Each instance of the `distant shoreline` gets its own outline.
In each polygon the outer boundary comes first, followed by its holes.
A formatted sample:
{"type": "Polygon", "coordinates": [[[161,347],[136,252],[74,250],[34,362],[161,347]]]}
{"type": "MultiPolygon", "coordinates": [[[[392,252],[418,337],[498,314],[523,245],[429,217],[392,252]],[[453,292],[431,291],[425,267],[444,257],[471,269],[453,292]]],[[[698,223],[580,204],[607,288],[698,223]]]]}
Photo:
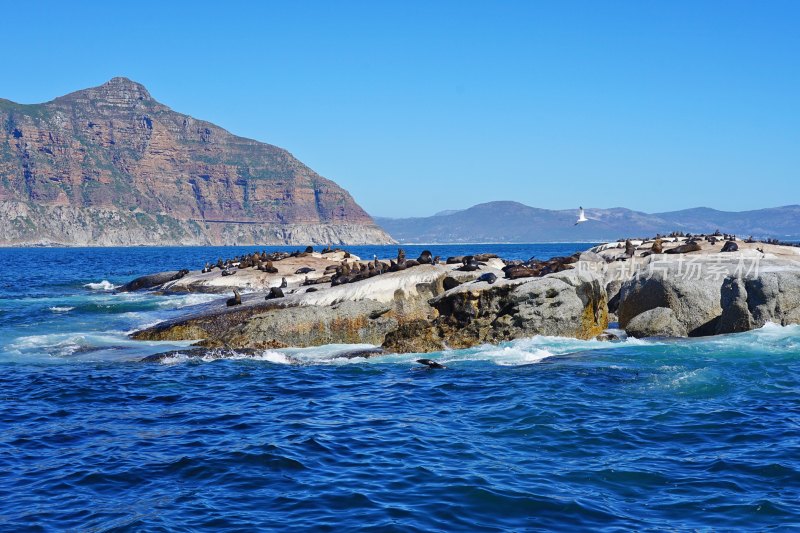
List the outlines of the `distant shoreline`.
{"type": "Polygon", "coordinates": [[[128,249],[151,248],[224,248],[260,247],[267,248],[304,248],[308,246],[323,248],[327,246],[344,248],[351,247],[379,247],[384,246],[388,247],[417,246],[485,246],[516,245],[521,246],[530,245],[585,244],[598,244],[606,242],[616,242],[616,239],[600,240],[558,241],[523,242],[465,242],[443,243],[406,243],[384,244],[265,244],[217,245],[156,245],[103,246],[69,245],[62,244],[52,245],[0,245],[0,250],[5,249],[128,249]]]}

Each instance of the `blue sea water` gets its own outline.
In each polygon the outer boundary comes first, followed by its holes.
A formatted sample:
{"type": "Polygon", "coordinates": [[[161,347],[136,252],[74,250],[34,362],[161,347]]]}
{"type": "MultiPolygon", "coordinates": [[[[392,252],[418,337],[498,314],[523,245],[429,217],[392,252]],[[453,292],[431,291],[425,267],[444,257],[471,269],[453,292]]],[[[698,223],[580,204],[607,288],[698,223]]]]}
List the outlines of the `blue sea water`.
{"type": "MultiPolygon", "coordinates": [[[[147,272],[200,267],[207,261],[240,253],[246,248],[131,248],[127,249],[0,249],[0,530],[177,531],[186,530],[443,531],[598,530],[791,530],[800,528],[800,326],[770,326],[748,333],[684,341],[636,340],[614,343],[541,337],[432,355],[447,365],[447,370],[421,370],[413,355],[391,355],[368,360],[337,358],[342,346],[272,351],[226,360],[178,355],[162,363],[138,363],[142,356],[185,347],[187,343],[146,343],[127,340],[127,332],[179,314],[182,308],[214,298],[202,295],[115,294],[112,287],[147,272]]],[[[584,244],[436,246],[433,254],[452,255],[479,250],[517,258],[560,256],[588,247],[584,244]]],[[[390,247],[351,247],[361,257],[394,255],[390,247]]],[[[410,257],[423,247],[407,247],[410,257]]]]}

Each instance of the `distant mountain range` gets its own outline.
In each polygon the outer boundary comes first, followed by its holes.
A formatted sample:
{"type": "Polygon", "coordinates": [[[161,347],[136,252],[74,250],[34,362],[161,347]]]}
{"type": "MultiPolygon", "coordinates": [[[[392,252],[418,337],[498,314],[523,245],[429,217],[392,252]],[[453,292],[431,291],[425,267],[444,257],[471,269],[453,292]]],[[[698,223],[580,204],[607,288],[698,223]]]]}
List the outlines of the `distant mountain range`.
{"type": "Polygon", "coordinates": [[[375,217],[375,221],[400,243],[483,243],[562,242],[599,242],[634,236],[650,236],[678,231],[694,233],[709,233],[717,230],[745,237],[752,235],[758,238],[777,238],[783,240],[800,240],[800,205],[796,205],[739,212],[729,212],[703,207],[678,211],[650,214],[623,208],[599,209],[585,208],[588,222],[575,226],[578,210],[552,210],[536,208],[512,201],[499,201],[480,204],[464,210],[447,210],[430,217],[408,218],[375,217]]]}
{"type": "Polygon", "coordinates": [[[344,189],[313,171],[282,148],[237,136],[211,123],[176,112],[156,101],[142,85],[120,76],[100,86],[81,90],[42,104],[22,105],[0,98],[0,245],[92,245],[379,244],[393,242],[344,189]]]}

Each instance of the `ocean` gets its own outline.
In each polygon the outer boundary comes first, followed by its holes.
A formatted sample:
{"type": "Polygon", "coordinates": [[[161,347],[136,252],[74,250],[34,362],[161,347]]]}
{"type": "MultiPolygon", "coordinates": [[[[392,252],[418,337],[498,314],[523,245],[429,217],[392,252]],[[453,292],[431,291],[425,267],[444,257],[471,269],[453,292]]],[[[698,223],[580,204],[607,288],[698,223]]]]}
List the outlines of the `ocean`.
{"type": "MultiPolygon", "coordinates": [[[[141,531],[317,531],[756,530],[800,529],[800,326],[769,325],[747,333],[692,340],[629,340],[613,343],[542,337],[426,355],[448,366],[443,370],[424,370],[413,355],[389,355],[367,360],[337,357],[343,346],[279,350],[227,359],[175,355],[160,363],[139,363],[145,355],[186,348],[188,343],[131,341],[127,333],[180,313],[186,307],[216,298],[208,295],[159,296],[147,293],[114,293],[114,287],[140,275],[165,270],[201,268],[204,263],[263,247],[195,248],[0,249],[0,530],[141,531]]],[[[509,258],[546,258],[586,249],[587,243],[516,245],[406,246],[409,258],[426,248],[441,256],[483,251],[509,258]]],[[[362,258],[394,256],[396,247],[347,247],[362,258]]]]}

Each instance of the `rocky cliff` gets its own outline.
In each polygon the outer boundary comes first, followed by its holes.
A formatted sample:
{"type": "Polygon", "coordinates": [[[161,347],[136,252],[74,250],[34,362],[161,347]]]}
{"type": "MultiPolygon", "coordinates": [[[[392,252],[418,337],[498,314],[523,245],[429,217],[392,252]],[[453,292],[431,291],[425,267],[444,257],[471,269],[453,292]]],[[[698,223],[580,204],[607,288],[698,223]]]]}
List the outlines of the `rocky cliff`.
{"type": "Polygon", "coordinates": [[[0,99],[0,245],[59,244],[72,245],[307,244],[346,244],[389,243],[393,240],[375,224],[346,191],[333,182],[323,178],[281,148],[240,137],[210,123],[177,113],[153,99],[143,86],[124,78],[115,78],[101,86],[72,93],[43,104],[23,105],[0,99]]]}

